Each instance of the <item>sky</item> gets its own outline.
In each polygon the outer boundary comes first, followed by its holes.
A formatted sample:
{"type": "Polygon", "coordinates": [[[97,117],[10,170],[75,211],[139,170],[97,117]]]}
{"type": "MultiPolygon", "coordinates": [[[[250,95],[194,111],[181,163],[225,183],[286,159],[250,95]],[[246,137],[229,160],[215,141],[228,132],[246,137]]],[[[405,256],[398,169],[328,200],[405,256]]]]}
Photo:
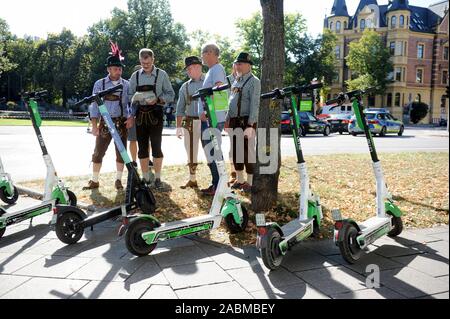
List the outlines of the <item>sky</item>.
{"type": "MultiPolygon", "coordinates": [[[[5,19],[10,27],[10,31],[20,37],[27,35],[46,38],[47,34],[59,32],[65,27],[79,36],[86,34],[88,27],[101,19],[108,18],[112,9],[116,7],[123,9],[127,9],[127,0],[31,0],[0,0],[0,18],[5,19]]],[[[223,1],[207,0],[169,0],[174,20],[185,25],[188,33],[199,29],[206,30],[213,34],[219,34],[235,39],[236,35],[235,21],[240,18],[249,18],[253,13],[261,10],[259,0],[227,0],[223,1]]],[[[324,16],[330,12],[334,0],[285,0],[285,12],[299,12],[307,19],[308,32],[313,35],[319,34],[322,30],[324,16]]],[[[440,0],[410,0],[410,4],[427,7],[432,4],[440,0]]],[[[350,16],[354,13],[360,0],[346,0],[350,16]]],[[[379,0],[378,4],[386,4],[389,0],[379,0]]]]}

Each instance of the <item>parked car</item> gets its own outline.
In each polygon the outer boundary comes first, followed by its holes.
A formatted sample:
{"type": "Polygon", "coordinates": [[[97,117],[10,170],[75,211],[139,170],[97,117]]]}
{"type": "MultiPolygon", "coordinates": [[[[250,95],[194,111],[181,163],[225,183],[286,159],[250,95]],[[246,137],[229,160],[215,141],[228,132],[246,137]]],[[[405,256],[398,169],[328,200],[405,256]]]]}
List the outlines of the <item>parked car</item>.
{"type": "MultiPolygon", "coordinates": [[[[405,128],[403,122],[395,118],[385,109],[366,109],[364,112],[366,116],[367,121],[369,128],[373,135],[378,135],[381,137],[386,136],[386,134],[393,133],[398,134],[398,136],[402,136],[405,128]]],[[[363,130],[357,125],[356,117],[352,117],[351,122],[348,129],[350,134],[354,136],[358,134],[362,134],[363,130]]]]}
{"type": "MultiPolygon", "coordinates": [[[[305,136],[308,134],[313,134],[317,133],[322,134],[325,136],[329,136],[331,133],[331,125],[326,121],[321,120],[315,117],[312,113],[308,112],[299,112],[300,122],[300,130],[299,135],[305,136]]],[[[282,112],[281,119],[281,130],[283,134],[286,133],[290,134],[292,131],[290,124],[290,117],[289,112],[285,111],[286,112],[282,112]]]]}
{"type": "Polygon", "coordinates": [[[326,119],[329,124],[330,124],[331,128],[331,132],[337,132],[342,135],[345,132],[349,132],[348,128],[350,123],[351,123],[352,115],[348,114],[330,114],[330,116],[326,119]]]}
{"type": "Polygon", "coordinates": [[[353,109],[351,104],[346,104],[340,105],[334,104],[336,105],[325,106],[321,109],[320,113],[316,116],[320,119],[324,120],[334,116],[345,116],[352,115],[354,114],[353,109]]]}

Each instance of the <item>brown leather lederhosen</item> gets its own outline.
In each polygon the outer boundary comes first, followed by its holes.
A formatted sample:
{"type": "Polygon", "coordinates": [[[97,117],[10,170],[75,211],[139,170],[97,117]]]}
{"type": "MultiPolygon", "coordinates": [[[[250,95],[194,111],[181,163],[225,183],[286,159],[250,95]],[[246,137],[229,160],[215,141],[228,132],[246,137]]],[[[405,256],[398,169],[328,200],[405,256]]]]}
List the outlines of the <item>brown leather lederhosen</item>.
{"type": "MultiPolygon", "coordinates": [[[[111,142],[112,138],[108,128],[101,116],[99,123],[99,135],[96,139],[96,143],[94,153],[92,157],[92,162],[101,164],[108,148],[111,142]]],[[[127,132],[124,114],[123,104],[122,97],[123,92],[121,92],[119,96],[112,94],[107,95],[103,99],[106,101],[119,101],[119,105],[121,110],[121,117],[111,118],[117,130],[124,145],[126,146],[127,132]]],[[[120,153],[115,146],[116,154],[116,162],[123,163],[123,160],[120,153]]],[[[106,90],[106,80],[104,77],[102,80],[102,90],[106,90]]]]}
{"type": "MultiPolygon", "coordinates": [[[[188,164],[190,172],[191,175],[195,174],[196,170],[198,166],[198,163],[194,163],[194,146],[195,134],[197,134],[200,132],[194,132],[194,121],[199,120],[199,117],[186,116],[183,120],[182,127],[186,130],[189,135],[189,155],[188,164]]],[[[192,95],[189,95],[189,85],[190,81],[188,81],[186,85],[186,107],[190,107],[192,100],[192,95]]]]}
{"type": "MultiPolygon", "coordinates": [[[[153,158],[163,158],[163,154],[161,149],[163,125],[163,105],[157,104],[152,106],[146,105],[139,105],[137,110],[136,119],[136,130],[139,149],[138,154],[139,159],[149,158],[149,140],[150,138],[152,149],[152,154],[153,158]]],[[[140,70],[136,74],[136,92],[146,92],[153,91],[156,97],[157,95],[156,90],[160,69],[156,68],[156,75],[154,85],[139,85],[139,80],[140,70]]]]}
{"type": "MultiPolygon", "coordinates": [[[[244,86],[253,78],[252,74],[244,83],[242,87],[238,88],[238,87],[233,88],[233,93],[238,93],[239,95],[237,105],[237,117],[231,118],[230,117],[229,126],[232,130],[240,128],[244,133],[248,126],[249,116],[241,116],[242,98],[244,86]]],[[[238,136],[233,136],[232,146],[233,154],[233,163],[236,171],[242,171],[245,167],[248,174],[254,174],[255,164],[253,163],[249,163],[248,154],[248,139],[244,138],[244,163],[237,163],[237,140],[238,136]]]]}

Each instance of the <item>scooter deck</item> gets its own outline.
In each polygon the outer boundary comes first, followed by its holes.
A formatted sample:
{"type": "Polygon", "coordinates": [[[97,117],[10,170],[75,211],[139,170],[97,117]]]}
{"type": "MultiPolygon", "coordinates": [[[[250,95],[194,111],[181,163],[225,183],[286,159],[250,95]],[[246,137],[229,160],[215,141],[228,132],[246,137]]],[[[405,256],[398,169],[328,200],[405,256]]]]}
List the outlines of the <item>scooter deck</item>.
{"type": "Polygon", "coordinates": [[[161,226],[150,232],[142,234],[143,239],[149,244],[157,242],[176,238],[209,230],[219,227],[222,217],[221,215],[214,216],[212,215],[205,215],[203,216],[195,217],[178,221],[170,222],[161,224],[161,226]]]}
{"type": "Polygon", "coordinates": [[[34,206],[18,211],[8,212],[0,217],[0,225],[4,224],[6,226],[20,222],[52,211],[54,205],[52,201],[48,202],[44,202],[34,206]]]}
{"type": "Polygon", "coordinates": [[[391,218],[389,217],[382,218],[378,217],[373,217],[359,224],[362,233],[369,233],[381,227],[385,224],[388,223],[388,225],[391,221],[391,218]]]}
{"type": "Polygon", "coordinates": [[[365,248],[374,242],[381,237],[385,235],[392,229],[391,222],[391,217],[385,217],[383,218],[379,217],[373,217],[359,224],[358,224],[361,230],[361,235],[357,237],[358,242],[363,250],[365,248]]]}
{"type": "Polygon", "coordinates": [[[288,240],[293,237],[302,232],[302,231],[310,226],[312,227],[314,219],[308,219],[306,220],[301,220],[303,221],[298,220],[294,220],[283,226],[281,228],[283,232],[284,238],[288,240]]]}

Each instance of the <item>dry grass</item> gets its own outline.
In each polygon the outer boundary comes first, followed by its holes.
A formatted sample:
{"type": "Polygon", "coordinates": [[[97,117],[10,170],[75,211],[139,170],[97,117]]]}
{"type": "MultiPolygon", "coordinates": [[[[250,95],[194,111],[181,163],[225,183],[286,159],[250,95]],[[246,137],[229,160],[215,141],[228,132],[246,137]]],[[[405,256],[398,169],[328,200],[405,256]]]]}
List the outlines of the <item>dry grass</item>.
{"type": "MultiPolygon", "coordinates": [[[[425,228],[449,223],[449,153],[399,153],[397,154],[380,154],[387,184],[396,202],[404,213],[404,223],[406,228],[425,228]]],[[[321,196],[324,215],[324,224],[321,234],[322,238],[331,238],[333,225],[330,212],[333,208],[340,208],[343,216],[361,221],[373,216],[375,212],[375,183],[369,154],[345,155],[307,156],[312,190],[321,196]]],[[[158,208],[155,215],[162,221],[172,221],[208,213],[212,199],[203,197],[195,190],[181,190],[180,186],[187,182],[188,168],[183,166],[164,167],[163,178],[168,190],[164,192],[155,192],[158,208]]],[[[279,202],[267,215],[266,219],[283,224],[295,218],[298,210],[299,188],[296,160],[292,158],[285,158],[282,166],[279,187],[279,202]]],[[[113,186],[115,174],[103,174],[100,179],[101,187],[98,192],[82,191],[82,187],[87,183],[89,176],[67,178],[66,182],[77,195],[80,201],[102,207],[111,207],[121,203],[124,199],[124,192],[117,192],[113,186]]],[[[250,224],[245,233],[229,235],[224,224],[220,229],[201,235],[215,241],[236,246],[255,244],[256,230],[254,223],[254,213],[250,212],[250,224]]],[[[199,165],[198,181],[200,185],[206,187],[210,179],[207,165],[199,165]]],[[[43,181],[31,181],[23,185],[35,189],[43,189],[43,181]]],[[[251,198],[243,196],[244,204],[249,207],[251,198]]]]}

